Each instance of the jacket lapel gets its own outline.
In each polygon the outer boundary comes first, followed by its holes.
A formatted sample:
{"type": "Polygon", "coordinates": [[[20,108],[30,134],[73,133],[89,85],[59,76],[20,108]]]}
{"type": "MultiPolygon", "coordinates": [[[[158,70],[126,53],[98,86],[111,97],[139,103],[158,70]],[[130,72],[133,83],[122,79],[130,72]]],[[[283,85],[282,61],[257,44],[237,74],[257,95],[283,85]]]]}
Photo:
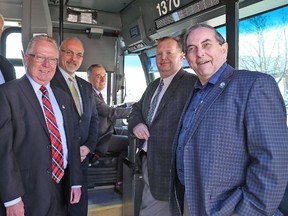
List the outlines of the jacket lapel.
{"type": "MultiPolygon", "coordinates": [[[[86,109],[85,104],[86,104],[85,100],[86,100],[85,96],[86,98],[85,87],[84,89],[80,78],[76,76],[75,75],[76,79],[76,80],[79,90],[82,101],[82,110],[83,108],[82,112],[83,114],[86,110],[84,109],[86,109]]],[[[76,106],[75,107],[76,109],[76,106]]]]}
{"type": "MultiPolygon", "coordinates": [[[[232,78],[233,73],[235,70],[231,67],[228,65],[226,69],[218,81],[214,86],[209,94],[204,98],[203,103],[199,107],[197,112],[194,116],[193,122],[191,130],[190,135],[193,135],[204,117],[206,113],[218,98],[221,94],[227,87],[232,78]]],[[[189,101],[190,103],[191,99],[191,97],[189,101]]]]}
{"type": "Polygon", "coordinates": [[[30,103],[32,108],[36,114],[37,118],[39,118],[41,124],[45,130],[48,136],[49,136],[49,134],[46,123],[45,118],[43,113],[42,108],[35,93],[33,88],[30,83],[27,77],[24,75],[19,81],[19,87],[21,90],[21,91],[25,97],[27,102],[30,103]]]}
{"type": "MultiPolygon", "coordinates": [[[[69,94],[72,100],[73,101],[74,101],[70,90],[68,86],[66,81],[61,73],[61,72],[58,67],[57,67],[55,75],[52,81],[53,85],[59,86],[60,88],[69,94]]],[[[73,107],[78,115],[79,117],[79,114],[77,110],[77,108],[75,104],[76,103],[73,103],[73,107]]],[[[78,81],[77,81],[78,87],[81,88],[79,87],[80,85],[78,81]]],[[[77,80],[77,76],[76,75],[76,80],[77,80]]],[[[80,92],[81,94],[81,89],[80,92]]]]}
{"type": "MultiPolygon", "coordinates": [[[[169,86],[163,96],[160,102],[155,114],[154,119],[156,119],[161,112],[161,111],[165,106],[167,102],[173,95],[177,88],[179,84],[179,80],[181,79],[184,74],[184,70],[182,68],[175,76],[171,82],[169,86]]],[[[158,81],[156,88],[159,84],[159,82],[158,81]]],[[[154,121],[153,119],[152,123],[153,125],[153,121],[154,121]]],[[[155,93],[155,90],[154,91],[155,93]]]]}

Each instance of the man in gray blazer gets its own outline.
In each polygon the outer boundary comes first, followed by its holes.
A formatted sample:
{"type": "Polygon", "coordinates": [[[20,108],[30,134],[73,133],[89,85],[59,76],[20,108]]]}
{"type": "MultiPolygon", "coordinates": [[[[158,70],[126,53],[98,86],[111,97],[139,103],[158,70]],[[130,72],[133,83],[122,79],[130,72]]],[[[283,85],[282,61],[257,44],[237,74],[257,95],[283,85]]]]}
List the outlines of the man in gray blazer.
{"type": "Polygon", "coordinates": [[[194,88],[182,115],[175,139],[172,162],[174,167],[172,170],[171,199],[173,215],[181,215],[226,216],[237,215],[241,216],[272,215],[282,215],[277,209],[283,196],[288,179],[288,134],[286,122],[286,109],[281,94],[273,77],[263,73],[244,70],[236,70],[226,63],[228,46],[224,39],[213,27],[203,24],[198,24],[190,28],[186,37],[186,58],[191,68],[195,71],[199,78],[195,84],[194,88]]]}
{"type": "Polygon", "coordinates": [[[103,65],[97,64],[92,64],[87,70],[88,81],[92,84],[94,90],[93,92],[99,117],[99,129],[98,139],[95,151],[96,153],[93,159],[97,159],[99,153],[101,154],[105,154],[108,152],[116,153],[120,153],[120,156],[118,157],[117,180],[115,185],[117,190],[121,191],[123,176],[123,170],[122,161],[127,155],[128,147],[129,143],[128,134],[128,130],[125,128],[115,127],[115,123],[116,119],[122,119],[127,118],[130,113],[131,109],[131,103],[125,103],[120,105],[110,106],[106,103],[103,97],[101,92],[106,86],[106,70],[103,65]]]}
{"type": "Polygon", "coordinates": [[[139,102],[134,104],[128,120],[128,128],[130,132],[134,134],[137,138],[141,140],[140,144],[142,148],[138,156],[140,156],[142,161],[142,171],[144,179],[144,186],[140,211],[140,215],[145,216],[167,216],[172,215],[169,208],[169,195],[170,175],[172,151],[172,145],[174,136],[182,110],[197,78],[196,76],[183,70],[182,63],[184,56],[181,43],[177,38],[166,37],[160,40],[157,46],[156,59],[157,66],[159,70],[161,78],[157,79],[150,84],[147,88],[139,102]]]}
{"type": "Polygon", "coordinates": [[[4,84],[0,86],[0,155],[1,159],[0,168],[0,216],[8,215],[21,216],[25,215],[34,216],[46,215],[47,216],[66,216],[68,204],[78,203],[81,193],[80,189],[82,182],[79,148],[77,140],[77,121],[70,115],[72,111],[73,103],[67,94],[59,88],[50,85],[50,81],[55,73],[57,62],[59,55],[58,48],[55,40],[50,37],[41,35],[32,38],[25,53],[24,59],[27,72],[22,78],[4,84]],[[56,168],[54,161],[57,160],[61,165],[64,176],[60,177],[55,173],[56,168]],[[42,93],[46,89],[46,95],[50,100],[50,107],[44,101],[44,93],[42,93]],[[54,158],[55,152],[55,141],[58,140],[59,153],[54,158]],[[45,107],[49,107],[50,115],[47,114],[45,107]],[[51,116],[55,117],[54,121],[51,120],[51,116]],[[50,122],[54,122],[52,128],[50,122]],[[53,178],[56,175],[58,179],[53,178]]]}

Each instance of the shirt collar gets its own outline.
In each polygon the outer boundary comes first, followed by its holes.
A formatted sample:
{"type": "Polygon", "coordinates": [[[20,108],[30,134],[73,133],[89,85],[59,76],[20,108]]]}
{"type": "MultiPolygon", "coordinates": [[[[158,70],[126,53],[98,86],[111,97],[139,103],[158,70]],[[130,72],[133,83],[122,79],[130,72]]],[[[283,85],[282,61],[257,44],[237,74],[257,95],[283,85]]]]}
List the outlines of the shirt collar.
{"type": "MultiPolygon", "coordinates": [[[[68,80],[70,76],[64,69],[59,66],[58,67],[59,69],[64,78],[68,83],[70,81],[68,80]]],[[[75,78],[75,74],[74,72],[72,76],[75,78]]]]}
{"type": "Polygon", "coordinates": [[[225,62],[219,69],[215,74],[214,72],[214,74],[205,85],[202,85],[199,79],[195,82],[194,87],[196,89],[202,89],[206,86],[207,86],[208,83],[214,85],[217,83],[223,73],[223,72],[226,68],[228,64],[225,62]]]}
{"type": "Polygon", "coordinates": [[[93,86],[93,89],[96,93],[97,95],[101,92],[99,91],[95,88],[93,86]]]}
{"type": "Polygon", "coordinates": [[[162,81],[163,79],[164,86],[169,86],[169,85],[173,79],[180,70],[180,69],[175,73],[173,74],[168,77],[164,78],[161,77],[162,81]]]}
{"type": "MultiPolygon", "coordinates": [[[[39,90],[42,85],[41,85],[34,81],[28,73],[26,73],[26,76],[31,84],[34,90],[34,92],[40,91],[39,90]]],[[[50,82],[44,86],[47,87],[45,88],[50,89],[50,82]]]]}

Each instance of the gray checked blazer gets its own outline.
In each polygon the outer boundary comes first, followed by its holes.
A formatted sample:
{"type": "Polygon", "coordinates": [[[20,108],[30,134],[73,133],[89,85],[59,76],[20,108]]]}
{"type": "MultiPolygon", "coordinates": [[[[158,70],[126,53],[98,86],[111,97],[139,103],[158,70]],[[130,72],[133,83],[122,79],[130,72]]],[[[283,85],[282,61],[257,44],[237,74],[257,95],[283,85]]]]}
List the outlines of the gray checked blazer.
{"type": "MultiPolygon", "coordinates": [[[[149,127],[150,136],[148,141],[147,154],[149,179],[150,187],[152,195],[158,200],[168,201],[169,189],[171,157],[172,157],[172,146],[173,140],[177,127],[180,116],[197,78],[196,76],[181,69],[174,77],[168,88],[162,98],[154,117],[153,121],[149,127]]],[[[151,99],[159,83],[160,79],[155,79],[147,88],[139,102],[133,105],[131,113],[128,120],[128,130],[132,133],[133,129],[137,124],[142,123],[147,124],[147,118],[150,105],[151,99]]],[[[141,142],[143,145],[143,140],[141,142]]]]}

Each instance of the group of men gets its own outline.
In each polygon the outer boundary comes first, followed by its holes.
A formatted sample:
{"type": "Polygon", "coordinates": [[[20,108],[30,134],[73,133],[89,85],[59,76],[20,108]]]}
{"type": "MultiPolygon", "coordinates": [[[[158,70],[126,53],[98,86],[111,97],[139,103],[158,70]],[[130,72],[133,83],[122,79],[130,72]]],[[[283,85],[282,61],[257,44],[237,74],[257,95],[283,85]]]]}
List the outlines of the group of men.
{"type": "MultiPolygon", "coordinates": [[[[228,45],[222,36],[211,26],[204,24],[197,24],[189,29],[185,39],[185,54],[181,43],[178,39],[170,37],[161,38],[157,46],[156,61],[161,77],[149,84],[141,99],[130,107],[111,108],[106,104],[100,94],[106,83],[106,72],[104,66],[97,64],[91,65],[87,71],[89,83],[75,75],[83,60],[84,46],[78,38],[69,38],[64,40],[59,49],[54,39],[43,35],[33,37],[29,43],[24,56],[25,65],[27,72],[23,77],[0,86],[0,159],[0,201],[0,215],[15,216],[21,215],[38,216],[87,215],[87,184],[88,154],[95,151],[96,145],[99,152],[126,152],[128,144],[127,131],[117,131],[111,127],[111,119],[128,117],[128,130],[141,140],[138,155],[142,170],[144,185],[140,210],[140,216],[209,215],[229,216],[234,215],[282,215],[278,210],[288,179],[288,134],[286,122],[286,109],[276,82],[272,77],[262,73],[234,69],[227,63],[228,45]],[[181,68],[184,56],[196,75],[187,72],[181,68]],[[118,144],[113,146],[116,138],[118,144]]],[[[1,68],[2,74],[6,81],[4,73],[1,68]]]]}
{"type": "MultiPolygon", "coordinates": [[[[15,69],[3,56],[5,62],[1,60],[1,74],[4,78],[0,87],[0,109],[2,113],[0,120],[1,148],[0,154],[3,160],[1,164],[0,199],[3,203],[0,207],[0,215],[65,215],[86,216],[88,211],[88,195],[87,191],[88,159],[89,154],[95,151],[96,145],[101,139],[101,131],[99,134],[99,119],[95,101],[97,76],[92,85],[74,74],[82,64],[84,53],[84,45],[78,38],[66,38],[58,49],[55,39],[45,35],[32,37],[25,52],[24,60],[27,73],[21,79],[15,79],[15,69]]],[[[112,117],[100,110],[103,119],[109,118],[110,122],[109,126],[113,127],[112,117]]],[[[126,142],[121,149],[114,150],[127,152],[128,140],[126,135],[126,142]]],[[[126,112],[119,117],[127,117],[131,108],[127,108],[126,112]]],[[[106,137],[112,136],[114,132],[106,131],[106,137]]],[[[107,147],[107,151],[113,151],[112,147],[107,147]]],[[[111,108],[111,112],[116,110],[119,108],[111,108]]],[[[90,76],[96,76],[93,71],[90,76]]]]}
{"type": "Polygon", "coordinates": [[[286,109],[277,84],[273,77],[263,73],[234,69],[226,62],[228,51],[228,44],[221,35],[211,26],[204,24],[196,24],[189,29],[185,38],[185,56],[189,65],[197,75],[197,77],[182,70],[182,62],[184,54],[179,40],[169,37],[160,39],[156,50],[156,61],[160,74],[160,78],[149,84],[141,99],[133,107],[128,120],[128,128],[140,141],[140,150],[138,156],[142,169],[144,184],[139,216],[164,216],[191,215],[195,216],[270,215],[282,215],[278,208],[284,193],[288,178],[288,133],[286,119],[286,109]]]}

